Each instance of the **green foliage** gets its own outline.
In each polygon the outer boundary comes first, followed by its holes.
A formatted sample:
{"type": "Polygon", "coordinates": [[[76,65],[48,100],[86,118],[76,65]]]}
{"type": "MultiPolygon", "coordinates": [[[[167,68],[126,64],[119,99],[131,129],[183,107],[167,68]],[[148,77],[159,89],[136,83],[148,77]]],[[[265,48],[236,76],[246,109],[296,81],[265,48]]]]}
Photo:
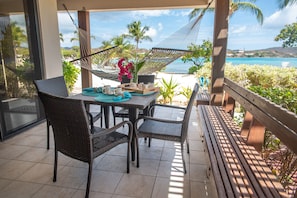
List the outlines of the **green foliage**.
{"type": "MultiPolygon", "coordinates": [[[[257,21],[262,25],[264,19],[263,14],[260,8],[255,4],[254,3],[255,0],[240,1],[238,0],[232,0],[230,1],[229,12],[229,17],[230,17],[239,10],[242,11],[247,11],[251,13],[256,16],[257,21]]],[[[210,7],[208,8],[201,8],[197,8],[193,9],[189,15],[189,18],[192,19],[196,17],[197,16],[196,20],[200,20],[204,15],[205,12],[207,11],[211,12],[214,11],[214,8],[210,7]]],[[[295,0],[290,0],[293,1],[297,1],[295,0]]]]}
{"type": "Polygon", "coordinates": [[[184,63],[189,62],[193,63],[198,69],[196,70],[198,70],[203,66],[205,62],[209,62],[212,55],[212,44],[210,41],[204,40],[203,39],[203,43],[200,45],[196,45],[192,43],[188,48],[191,52],[186,54],[181,58],[184,63]]]}
{"type": "Polygon", "coordinates": [[[225,76],[245,87],[252,86],[261,86],[265,88],[274,87],[279,87],[291,89],[297,89],[297,68],[286,68],[271,66],[248,65],[243,65],[233,66],[229,64],[226,64],[225,76]]]}
{"type": "Polygon", "coordinates": [[[275,38],[274,40],[277,41],[283,41],[282,47],[293,47],[297,46],[297,22],[294,23],[290,24],[285,26],[275,38]]]}
{"type": "Polygon", "coordinates": [[[297,90],[287,89],[289,88],[272,87],[266,88],[259,86],[250,86],[249,89],[254,92],[259,94],[260,95],[277,104],[295,113],[297,113],[297,90]]]}
{"type": "Polygon", "coordinates": [[[135,62],[133,71],[137,76],[138,73],[144,65],[145,64],[145,60],[142,60],[142,61],[136,63],[135,62]]]}
{"type": "Polygon", "coordinates": [[[196,77],[201,77],[203,76],[205,78],[210,78],[211,76],[211,62],[206,62],[208,63],[205,63],[203,67],[196,72],[196,77]]]}
{"type": "Polygon", "coordinates": [[[290,6],[296,4],[297,2],[297,0],[280,0],[278,1],[279,7],[280,9],[284,9],[286,6],[290,6]]]}
{"type": "Polygon", "coordinates": [[[281,184],[285,187],[289,187],[295,183],[294,180],[294,176],[297,170],[297,161],[296,154],[288,149],[284,149],[286,150],[280,150],[280,160],[282,163],[282,165],[279,170],[279,176],[281,184]]]}
{"type": "Polygon", "coordinates": [[[152,41],[151,37],[147,35],[146,34],[149,29],[149,27],[147,26],[142,27],[141,25],[141,21],[135,21],[127,25],[128,31],[129,32],[125,37],[133,39],[136,43],[136,49],[138,49],[138,46],[141,41],[144,40],[152,41]]]}
{"type": "MultiPolygon", "coordinates": [[[[248,65],[243,64],[235,66],[231,64],[226,64],[225,69],[225,76],[229,78],[233,81],[246,88],[251,87],[255,87],[251,89],[261,95],[261,92],[263,92],[263,97],[266,97],[276,103],[281,105],[286,108],[296,113],[296,102],[297,76],[297,68],[284,68],[272,66],[248,65]]],[[[196,75],[198,77],[209,77],[211,74],[211,65],[212,64],[208,63],[198,71],[196,75]]]]}
{"type": "Polygon", "coordinates": [[[14,48],[22,46],[20,45],[27,42],[27,38],[26,33],[21,27],[22,26],[16,23],[18,22],[13,22],[6,26],[5,30],[1,32],[3,34],[3,38],[2,42],[6,41],[10,41],[12,38],[13,44],[14,48]]]}
{"type": "Polygon", "coordinates": [[[191,87],[187,86],[189,87],[182,87],[182,91],[179,93],[187,98],[187,101],[189,101],[192,94],[192,91],[191,87]]]}
{"type": "Polygon", "coordinates": [[[63,61],[63,73],[67,87],[70,93],[73,90],[74,86],[75,83],[77,79],[79,74],[80,74],[80,69],[76,67],[71,63],[66,61],[63,61]]]}
{"type": "Polygon", "coordinates": [[[197,66],[193,66],[188,69],[188,74],[193,74],[199,70],[199,67],[197,66]]]}
{"type": "Polygon", "coordinates": [[[61,49],[63,57],[65,58],[69,58],[73,59],[78,58],[80,53],[79,54],[79,50],[78,52],[76,48],[67,49],[63,48],[61,49]]]}
{"type": "Polygon", "coordinates": [[[173,82],[172,77],[171,77],[169,81],[167,81],[163,78],[162,77],[162,82],[160,83],[162,83],[160,87],[160,94],[163,98],[163,102],[164,104],[168,103],[172,104],[172,101],[175,94],[175,90],[179,84],[177,82],[173,82]]]}
{"type": "MultiPolygon", "coordinates": [[[[263,146],[264,151],[268,154],[272,152],[276,151],[280,149],[280,144],[281,144],[280,140],[273,135],[270,131],[265,131],[265,136],[263,146]]],[[[270,155],[265,156],[265,152],[264,154],[264,157],[268,157],[270,155]]]]}

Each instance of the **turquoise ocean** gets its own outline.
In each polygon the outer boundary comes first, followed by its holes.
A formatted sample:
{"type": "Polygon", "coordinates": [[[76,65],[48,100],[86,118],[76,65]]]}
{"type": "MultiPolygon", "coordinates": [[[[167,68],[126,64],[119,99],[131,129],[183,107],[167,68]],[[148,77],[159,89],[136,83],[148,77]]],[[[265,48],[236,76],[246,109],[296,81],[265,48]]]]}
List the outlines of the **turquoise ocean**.
{"type": "MultiPolygon", "coordinates": [[[[272,57],[274,58],[264,57],[238,57],[234,58],[230,57],[227,57],[226,62],[228,63],[232,63],[232,65],[246,64],[253,65],[270,65],[280,67],[296,67],[297,69],[297,58],[278,58],[272,57]]],[[[190,63],[183,63],[182,59],[178,59],[167,66],[166,67],[165,72],[170,73],[188,73],[188,69],[193,65],[190,63]]]]}

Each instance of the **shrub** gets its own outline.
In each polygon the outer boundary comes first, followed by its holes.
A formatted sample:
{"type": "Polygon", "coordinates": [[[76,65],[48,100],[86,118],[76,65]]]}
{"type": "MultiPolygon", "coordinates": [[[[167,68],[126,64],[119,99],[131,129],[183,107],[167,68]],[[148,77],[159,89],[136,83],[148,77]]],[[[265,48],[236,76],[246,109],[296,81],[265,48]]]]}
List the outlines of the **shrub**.
{"type": "Polygon", "coordinates": [[[79,74],[80,74],[80,69],[76,67],[75,66],[75,65],[69,62],[65,61],[63,61],[63,73],[68,91],[71,92],[73,90],[74,86],[75,83],[77,79],[79,74]]]}
{"type": "Polygon", "coordinates": [[[198,66],[191,66],[188,70],[188,74],[193,74],[198,71],[198,66]]]}

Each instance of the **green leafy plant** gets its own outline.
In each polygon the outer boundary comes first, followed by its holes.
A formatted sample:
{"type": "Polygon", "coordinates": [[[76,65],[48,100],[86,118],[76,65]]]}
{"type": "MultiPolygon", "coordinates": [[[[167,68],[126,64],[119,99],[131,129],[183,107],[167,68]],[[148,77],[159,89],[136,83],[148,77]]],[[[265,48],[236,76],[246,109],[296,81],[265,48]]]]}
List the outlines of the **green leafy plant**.
{"type": "Polygon", "coordinates": [[[189,101],[192,94],[192,90],[189,86],[187,87],[182,87],[182,91],[179,93],[187,98],[187,101],[189,101]]]}
{"type": "Polygon", "coordinates": [[[264,153],[263,151],[264,157],[265,158],[269,157],[269,153],[274,152],[280,149],[280,144],[281,144],[280,140],[273,135],[270,131],[266,130],[265,133],[263,147],[264,153]]]}
{"type": "MultiPolygon", "coordinates": [[[[210,41],[204,40],[203,39],[203,43],[200,45],[190,44],[192,45],[188,46],[188,50],[192,52],[186,54],[181,58],[183,62],[190,62],[194,64],[196,71],[200,69],[204,64],[205,62],[209,62],[212,54],[212,44],[210,41]]],[[[193,68],[194,70],[194,67],[193,68]]]]}
{"type": "Polygon", "coordinates": [[[193,74],[199,70],[199,67],[197,66],[191,66],[188,70],[188,74],[193,74]]]}
{"type": "Polygon", "coordinates": [[[277,41],[283,41],[282,47],[292,47],[297,46],[297,22],[294,23],[285,25],[285,26],[281,31],[275,38],[274,40],[277,41]]]}
{"type": "Polygon", "coordinates": [[[76,67],[75,66],[75,65],[69,62],[65,61],[63,61],[63,73],[68,91],[71,92],[73,90],[75,82],[77,81],[78,76],[80,73],[80,69],[76,67]]]}
{"type": "Polygon", "coordinates": [[[260,95],[281,106],[295,113],[297,113],[297,91],[292,89],[276,87],[273,87],[265,88],[261,86],[250,86],[249,89],[254,92],[259,94],[260,95]]]}
{"type": "Polygon", "coordinates": [[[162,82],[160,83],[162,83],[160,87],[160,94],[163,98],[163,102],[164,104],[168,103],[172,104],[173,97],[175,96],[175,90],[179,84],[175,82],[172,79],[172,75],[169,81],[167,81],[163,78],[162,77],[162,82]]]}

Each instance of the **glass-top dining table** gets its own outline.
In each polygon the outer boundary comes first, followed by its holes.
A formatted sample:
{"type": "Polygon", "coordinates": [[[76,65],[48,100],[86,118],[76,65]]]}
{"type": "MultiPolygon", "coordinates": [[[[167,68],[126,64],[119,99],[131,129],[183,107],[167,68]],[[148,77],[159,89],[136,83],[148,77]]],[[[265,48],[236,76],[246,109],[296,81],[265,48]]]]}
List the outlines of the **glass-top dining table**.
{"type": "MultiPolygon", "coordinates": [[[[158,91],[153,93],[144,95],[139,94],[137,95],[133,95],[132,93],[132,97],[129,100],[125,101],[113,101],[111,100],[107,102],[95,100],[94,96],[83,95],[82,93],[71,96],[71,98],[76,99],[82,100],[86,104],[91,104],[102,105],[104,113],[105,128],[109,128],[110,118],[110,107],[113,106],[123,107],[128,109],[129,115],[129,121],[131,121],[133,125],[138,117],[139,113],[139,110],[144,110],[144,114],[148,113],[146,112],[145,112],[148,106],[149,106],[153,103],[154,103],[158,95],[158,91]]],[[[135,149],[131,149],[132,151],[132,161],[136,160],[135,159],[135,149]]],[[[133,142],[133,146],[135,145],[133,142]]]]}

